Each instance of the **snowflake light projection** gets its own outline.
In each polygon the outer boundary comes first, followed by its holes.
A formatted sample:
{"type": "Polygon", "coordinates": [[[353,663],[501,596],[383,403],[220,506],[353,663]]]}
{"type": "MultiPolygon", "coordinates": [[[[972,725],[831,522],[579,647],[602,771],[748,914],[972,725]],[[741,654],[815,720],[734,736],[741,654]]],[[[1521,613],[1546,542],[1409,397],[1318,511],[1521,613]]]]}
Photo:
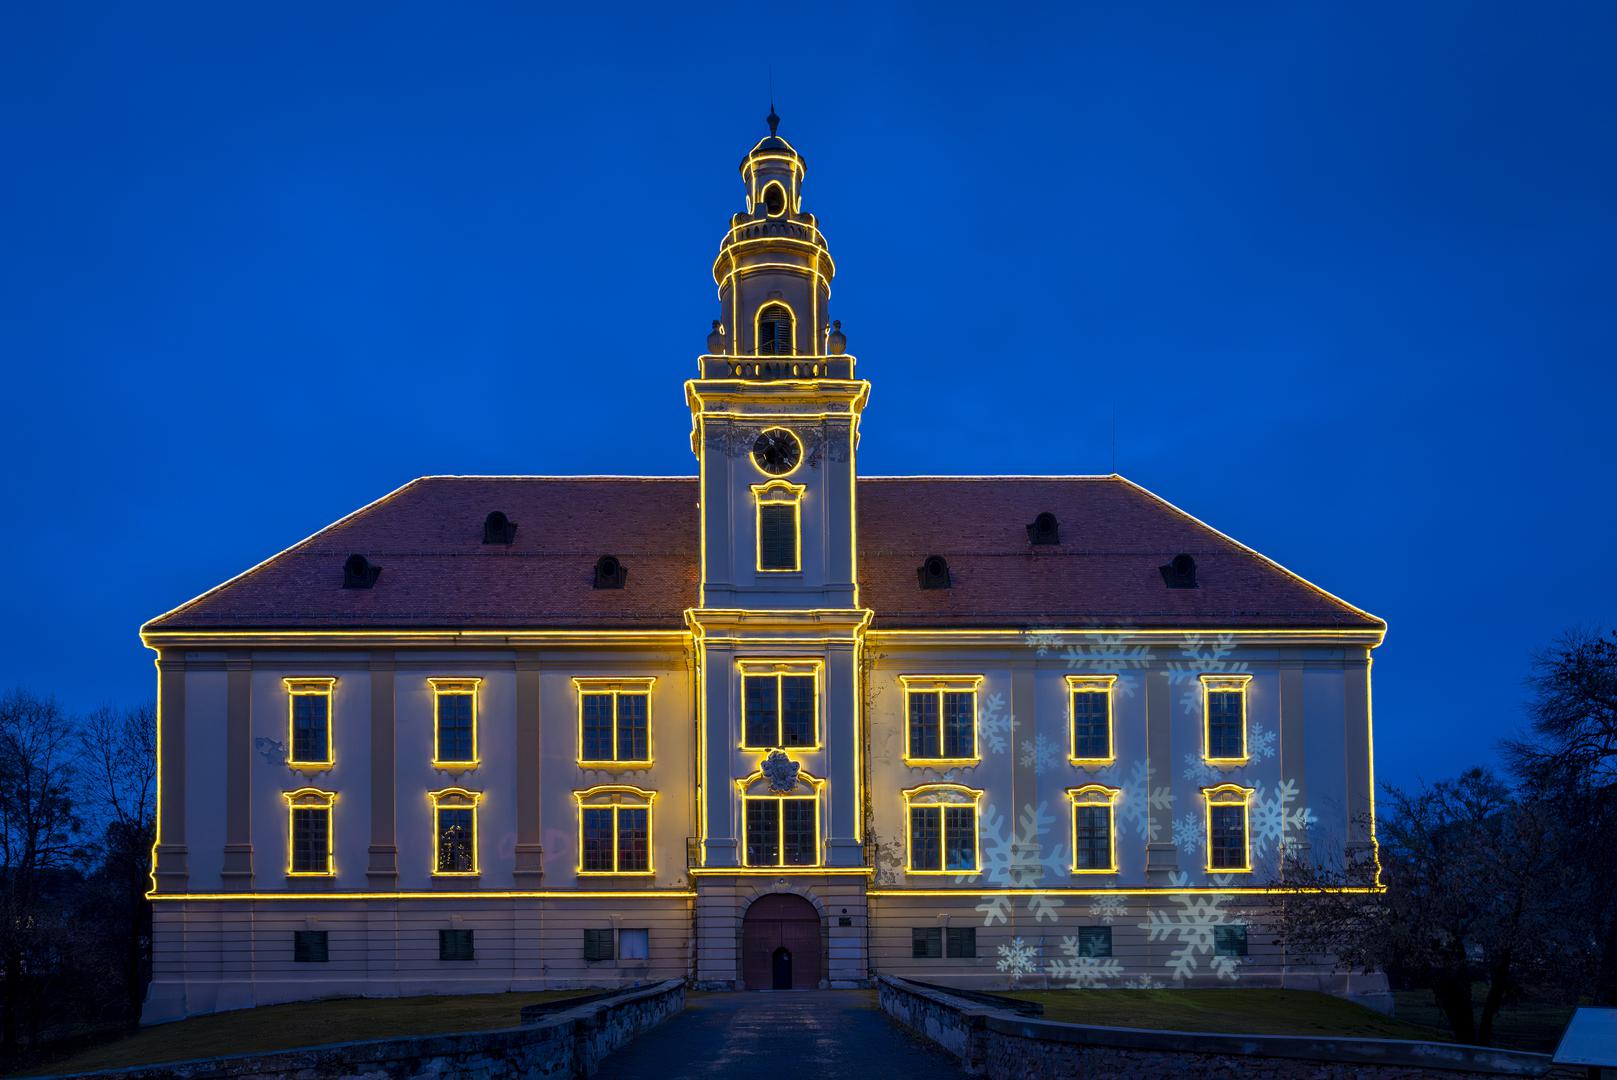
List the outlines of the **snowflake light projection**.
{"type": "MultiPolygon", "coordinates": [[[[1169,661],[1166,666],[1170,672],[1196,674],[1226,674],[1247,672],[1249,668],[1246,662],[1228,659],[1237,645],[1233,634],[1193,635],[1188,637],[1180,651],[1184,659],[1169,661]]],[[[1201,688],[1196,680],[1182,680],[1186,690],[1181,696],[1181,707],[1193,715],[1200,715],[1202,708],[1201,688]]]]}
{"type": "Polygon", "coordinates": [[[1197,855],[1202,849],[1204,824],[1196,815],[1187,813],[1176,818],[1173,823],[1173,842],[1180,852],[1193,856],[1197,855]]]}
{"type": "Polygon", "coordinates": [[[1121,960],[1114,957],[1099,957],[1083,953],[1078,936],[1064,936],[1060,947],[1065,958],[1053,958],[1047,964],[1046,975],[1066,988],[1077,989],[1099,988],[1114,980],[1121,978],[1123,971],[1121,960]]]}
{"type": "MultiPolygon", "coordinates": [[[[993,803],[984,807],[979,818],[981,869],[978,880],[993,887],[1036,887],[1046,878],[1061,880],[1068,872],[1068,852],[1061,840],[1060,819],[1042,802],[1036,805],[1026,804],[1015,822],[1010,821],[993,803]]],[[[985,927],[1008,921],[1012,910],[1011,898],[1003,895],[983,896],[975,909],[983,916],[985,927]]],[[[1037,921],[1056,921],[1064,901],[1059,897],[1036,893],[1028,895],[1026,908],[1037,921]]]]}
{"type": "Polygon", "coordinates": [[[1151,818],[1152,809],[1171,809],[1177,799],[1170,786],[1153,784],[1155,771],[1147,760],[1138,760],[1132,767],[1126,780],[1111,780],[1123,789],[1116,804],[1115,813],[1119,831],[1132,831],[1142,840],[1148,843],[1157,842],[1158,830],[1151,818]]]}
{"type": "MultiPolygon", "coordinates": [[[[1215,955],[1215,927],[1235,924],[1231,916],[1237,913],[1227,907],[1232,899],[1231,893],[1186,893],[1172,895],[1175,910],[1149,909],[1147,922],[1137,925],[1148,932],[1149,942],[1178,942],[1165,965],[1177,983],[1192,978],[1203,963],[1219,979],[1238,980],[1239,957],[1215,955]]],[[[1169,881],[1176,886],[1185,886],[1189,875],[1175,871],[1169,881]]],[[[1210,878],[1214,886],[1228,886],[1232,880],[1227,874],[1210,878]]]]}
{"type": "Polygon", "coordinates": [[[1033,740],[1022,739],[1020,761],[1023,766],[1033,768],[1036,774],[1043,774],[1066,762],[1066,753],[1064,749],[1040,733],[1033,740]]]}
{"type": "Polygon", "coordinates": [[[1091,899],[1088,912],[1091,917],[1107,925],[1113,924],[1116,919],[1128,916],[1128,911],[1122,898],[1118,896],[1098,896],[1091,899]]]}
{"type": "Polygon", "coordinates": [[[977,729],[981,746],[991,753],[999,754],[1006,752],[1017,725],[1017,721],[1008,708],[1004,693],[989,694],[980,706],[977,729]]]}
{"type": "Polygon", "coordinates": [[[1272,790],[1259,783],[1252,797],[1250,813],[1251,842],[1254,858],[1266,857],[1272,847],[1278,853],[1283,854],[1303,839],[1318,819],[1309,806],[1293,806],[1298,798],[1298,785],[1292,779],[1281,779],[1272,790]]]}
{"type": "Polygon", "coordinates": [[[1009,943],[998,946],[997,950],[999,958],[996,964],[998,970],[1009,974],[1014,981],[1022,976],[1038,973],[1039,946],[1027,943],[1019,935],[1009,943]]]}

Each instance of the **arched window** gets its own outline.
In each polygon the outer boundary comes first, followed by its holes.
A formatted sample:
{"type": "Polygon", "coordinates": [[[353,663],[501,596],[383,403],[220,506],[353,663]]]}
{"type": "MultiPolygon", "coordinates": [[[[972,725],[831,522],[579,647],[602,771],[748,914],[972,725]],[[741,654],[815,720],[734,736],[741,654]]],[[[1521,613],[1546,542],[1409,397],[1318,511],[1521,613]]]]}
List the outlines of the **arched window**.
{"type": "Polygon", "coordinates": [[[579,808],[579,875],[648,875],[653,873],[651,829],[652,806],[657,793],[626,785],[603,785],[573,793],[579,808]]]}
{"type": "Polygon", "coordinates": [[[825,782],[804,772],[780,750],[767,754],[758,772],[736,782],[741,804],[744,866],[821,866],[820,837],[820,794],[825,782]]]}
{"type": "Polygon", "coordinates": [[[482,794],[461,788],[450,788],[427,794],[432,804],[435,849],[433,867],[433,876],[476,876],[479,872],[476,813],[482,794]]]}
{"type": "Polygon", "coordinates": [[[760,355],[795,355],[794,336],[794,319],[789,307],[779,303],[769,303],[760,308],[757,319],[756,353],[760,355]]]}
{"type": "Polygon", "coordinates": [[[309,787],[283,793],[289,808],[288,876],[334,876],[333,849],[332,808],[337,797],[336,793],[309,787]]]}
{"type": "Polygon", "coordinates": [[[1093,784],[1067,790],[1072,806],[1073,848],[1072,872],[1077,873],[1112,873],[1117,871],[1114,806],[1121,790],[1097,784],[1093,784]]]}
{"type": "Polygon", "coordinates": [[[800,501],[807,487],[782,480],[774,480],[765,484],[752,486],[756,506],[757,570],[794,572],[801,570],[801,524],[800,501]]]}
{"type": "Polygon", "coordinates": [[[972,876],[980,871],[978,812],[983,791],[952,783],[938,783],[924,785],[903,791],[906,821],[907,873],[972,876]]]}
{"type": "Polygon", "coordinates": [[[1206,807],[1207,852],[1206,869],[1211,872],[1247,872],[1251,870],[1249,823],[1249,808],[1254,789],[1231,783],[1202,789],[1206,807]]]}

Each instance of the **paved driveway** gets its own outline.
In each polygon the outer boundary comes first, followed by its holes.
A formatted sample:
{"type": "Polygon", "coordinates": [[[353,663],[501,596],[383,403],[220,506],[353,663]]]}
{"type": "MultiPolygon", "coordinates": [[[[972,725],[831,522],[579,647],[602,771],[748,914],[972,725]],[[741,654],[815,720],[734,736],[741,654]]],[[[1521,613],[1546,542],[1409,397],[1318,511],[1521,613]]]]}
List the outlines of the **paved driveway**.
{"type": "Polygon", "coordinates": [[[966,1075],[953,1057],[897,1025],[877,1008],[875,991],[798,991],[688,994],[687,1009],[605,1058],[597,1075],[604,1080],[693,1080],[697,1078],[763,1078],[789,1076],[815,1080],[906,1080],[911,1077],[929,1080],[955,1080],[966,1075]]]}

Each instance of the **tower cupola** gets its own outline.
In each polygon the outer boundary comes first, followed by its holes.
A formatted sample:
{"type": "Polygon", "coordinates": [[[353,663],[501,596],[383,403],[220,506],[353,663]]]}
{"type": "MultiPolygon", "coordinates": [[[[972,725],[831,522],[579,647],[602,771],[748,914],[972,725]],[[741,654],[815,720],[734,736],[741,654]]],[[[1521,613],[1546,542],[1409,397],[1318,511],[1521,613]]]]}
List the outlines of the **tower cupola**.
{"type": "MultiPolygon", "coordinates": [[[[814,215],[802,211],[802,184],[806,169],[804,158],[778,132],[779,119],[772,107],[768,120],[770,132],[749,151],[739,166],[745,189],[745,211],[733,215],[713,267],[721,308],[719,325],[709,340],[709,354],[737,358],[755,358],[773,370],[785,362],[788,368],[828,356],[830,282],[836,269],[814,215]]],[[[786,374],[818,374],[817,369],[786,374]]]]}

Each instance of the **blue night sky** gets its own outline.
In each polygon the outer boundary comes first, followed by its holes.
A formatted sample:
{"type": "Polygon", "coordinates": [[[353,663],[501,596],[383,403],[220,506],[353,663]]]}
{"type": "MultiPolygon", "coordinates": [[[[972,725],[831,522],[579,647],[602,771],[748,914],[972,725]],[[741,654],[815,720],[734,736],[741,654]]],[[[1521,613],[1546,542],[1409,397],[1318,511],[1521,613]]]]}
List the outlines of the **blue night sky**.
{"type": "Polygon", "coordinates": [[[1117,470],[1392,624],[1375,666],[1377,779],[1406,784],[1493,758],[1495,741],[1521,726],[1527,656],[1569,626],[1617,624],[1612,465],[1617,311],[1617,5],[1421,4],[1076,8],[1035,17],[1016,7],[837,12],[799,6],[777,31],[759,12],[619,6],[579,23],[532,5],[7,5],[0,13],[0,350],[5,372],[2,682],[55,693],[72,709],[151,698],[155,679],[137,625],[421,473],[694,473],[682,389],[718,308],[708,270],[727,216],[742,205],[737,162],[764,130],[771,61],[782,130],[808,157],[805,207],[819,214],[840,267],[832,306],[874,387],[860,454],[865,473],[1102,473],[1117,470]]]}

